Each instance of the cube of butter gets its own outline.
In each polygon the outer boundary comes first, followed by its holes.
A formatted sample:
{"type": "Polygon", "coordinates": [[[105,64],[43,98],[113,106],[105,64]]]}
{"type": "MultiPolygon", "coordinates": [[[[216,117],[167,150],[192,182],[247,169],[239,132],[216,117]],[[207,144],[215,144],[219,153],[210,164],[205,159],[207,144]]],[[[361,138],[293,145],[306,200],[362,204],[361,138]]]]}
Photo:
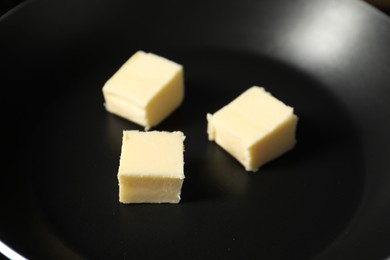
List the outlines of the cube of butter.
{"type": "Polygon", "coordinates": [[[244,166],[247,171],[257,171],[259,167],[281,155],[294,147],[296,142],[295,135],[298,118],[294,113],[292,107],[286,105],[274,97],[263,88],[257,86],[253,86],[244,92],[227,105],[223,107],[214,114],[207,114],[208,126],[208,137],[210,141],[214,140],[219,145],[239,161],[244,166]]]}
{"type": "Polygon", "coordinates": [[[184,96],[184,74],[182,65],[176,63],[160,56],[150,53],[146,53],[142,51],[138,51],[130,57],[110,79],[105,84],[102,89],[105,102],[105,110],[145,127],[146,130],[157,125],[171,114],[182,103],[184,96]]]}
{"type": "Polygon", "coordinates": [[[185,136],[181,131],[172,132],[156,131],[142,132],[134,130],[123,131],[121,152],[118,175],[119,187],[119,201],[123,203],[179,203],[182,185],[184,180],[184,142],[185,136]]]}

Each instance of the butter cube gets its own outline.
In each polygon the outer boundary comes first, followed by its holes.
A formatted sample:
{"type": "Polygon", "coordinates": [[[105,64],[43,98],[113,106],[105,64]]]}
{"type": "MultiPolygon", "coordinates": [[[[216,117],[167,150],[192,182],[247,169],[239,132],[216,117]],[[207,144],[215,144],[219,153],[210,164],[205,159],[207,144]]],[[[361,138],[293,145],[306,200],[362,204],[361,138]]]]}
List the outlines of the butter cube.
{"type": "Polygon", "coordinates": [[[246,171],[257,171],[259,167],[283,154],[294,147],[296,143],[295,135],[298,118],[294,113],[293,109],[274,97],[262,87],[254,86],[244,92],[231,102],[212,115],[207,113],[208,126],[207,129],[209,141],[214,141],[234,157],[244,166],[246,171]]]}
{"type": "Polygon", "coordinates": [[[154,131],[144,132],[133,130],[123,131],[121,152],[118,175],[119,187],[119,201],[123,203],[179,203],[182,185],[184,180],[184,141],[185,137],[183,133],[179,131],[174,132],[154,131]]]}
{"type": "Polygon", "coordinates": [[[171,114],[182,103],[184,96],[184,77],[183,66],[160,56],[150,53],[146,53],[142,51],[138,51],[129,58],[104,85],[102,90],[105,101],[105,107],[107,111],[122,117],[142,126],[147,130],[157,125],[171,114]]]}

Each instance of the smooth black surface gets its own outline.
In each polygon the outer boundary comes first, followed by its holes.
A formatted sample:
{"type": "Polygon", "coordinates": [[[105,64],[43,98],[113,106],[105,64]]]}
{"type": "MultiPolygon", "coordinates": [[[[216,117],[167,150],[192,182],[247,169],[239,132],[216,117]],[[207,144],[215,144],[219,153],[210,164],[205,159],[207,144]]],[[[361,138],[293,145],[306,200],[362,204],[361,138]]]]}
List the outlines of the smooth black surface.
{"type": "Polygon", "coordinates": [[[43,1],[30,1],[16,12],[0,20],[0,59],[2,96],[1,109],[3,122],[1,188],[0,239],[25,256],[34,259],[52,258],[133,259],[164,259],[168,257],[192,259],[383,259],[390,255],[390,162],[390,122],[390,23],[389,18],[361,1],[241,1],[232,2],[166,1],[43,1]],[[185,170],[186,178],[182,192],[182,202],[177,205],[121,205],[118,201],[117,173],[122,129],[143,129],[104,110],[101,89],[104,83],[129,56],[139,49],[153,52],[183,64],[185,69],[186,97],[182,106],[155,130],[182,130],[186,135],[185,170]],[[247,173],[237,162],[214,143],[207,141],[205,113],[215,111],[252,85],[262,85],[277,97],[295,108],[300,119],[297,132],[298,143],[294,150],[266,165],[257,173],[247,173]]]}
{"type": "Polygon", "coordinates": [[[24,0],[4,0],[0,2],[0,16],[4,15],[6,13],[16,7],[20,4],[24,2],[24,0]]]}

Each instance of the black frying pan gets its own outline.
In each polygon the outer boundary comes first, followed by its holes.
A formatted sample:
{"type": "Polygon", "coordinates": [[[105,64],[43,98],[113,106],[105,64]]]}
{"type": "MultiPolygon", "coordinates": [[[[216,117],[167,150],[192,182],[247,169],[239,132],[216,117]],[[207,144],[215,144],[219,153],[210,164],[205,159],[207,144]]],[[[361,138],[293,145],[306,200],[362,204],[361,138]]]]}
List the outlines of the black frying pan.
{"type": "Polygon", "coordinates": [[[43,0],[29,2],[0,19],[0,58],[2,99],[1,106],[2,132],[0,240],[25,257],[35,259],[67,259],[80,258],[105,259],[294,259],[386,259],[390,251],[390,19],[362,1],[144,1],[43,0]],[[143,128],[104,111],[101,89],[106,80],[137,50],[150,51],[183,64],[185,71],[186,97],[182,106],[155,130],[181,130],[186,134],[185,177],[181,201],[179,205],[123,205],[118,202],[117,174],[122,130],[143,128]],[[300,119],[297,134],[298,144],[293,150],[266,165],[257,173],[246,173],[241,165],[214,143],[208,141],[206,133],[206,113],[212,113],[252,85],[260,85],[294,108],[300,119]]]}

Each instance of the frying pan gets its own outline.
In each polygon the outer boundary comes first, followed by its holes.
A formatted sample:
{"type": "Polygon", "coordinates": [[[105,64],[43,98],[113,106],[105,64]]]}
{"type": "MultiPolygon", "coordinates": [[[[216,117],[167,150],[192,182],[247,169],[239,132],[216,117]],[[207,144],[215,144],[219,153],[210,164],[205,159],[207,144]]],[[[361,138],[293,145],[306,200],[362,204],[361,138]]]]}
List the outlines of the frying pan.
{"type": "Polygon", "coordinates": [[[29,1],[0,19],[1,117],[2,122],[0,192],[0,240],[21,255],[30,259],[178,259],[384,259],[390,255],[390,22],[386,15],[361,1],[336,0],[288,1],[229,1],[69,0],[37,0],[29,1]],[[178,205],[156,204],[126,205],[119,203],[117,174],[122,130],[143,128],[109,113],[104,109],[101,88],[108,78],[137,50],[150,51],[184,65],[186,94],[183,104],[154,130],[174,131],[179,130],[185,133],[185,178],[181,201],[178,205]],[[252,85],[262,86],[276,97],[294,108],[299,118],[296,148],[265,165],[256,173],[246,172],[240,164],[214,143],[207,140],[206,114],[214,112],[252,85]]]}

